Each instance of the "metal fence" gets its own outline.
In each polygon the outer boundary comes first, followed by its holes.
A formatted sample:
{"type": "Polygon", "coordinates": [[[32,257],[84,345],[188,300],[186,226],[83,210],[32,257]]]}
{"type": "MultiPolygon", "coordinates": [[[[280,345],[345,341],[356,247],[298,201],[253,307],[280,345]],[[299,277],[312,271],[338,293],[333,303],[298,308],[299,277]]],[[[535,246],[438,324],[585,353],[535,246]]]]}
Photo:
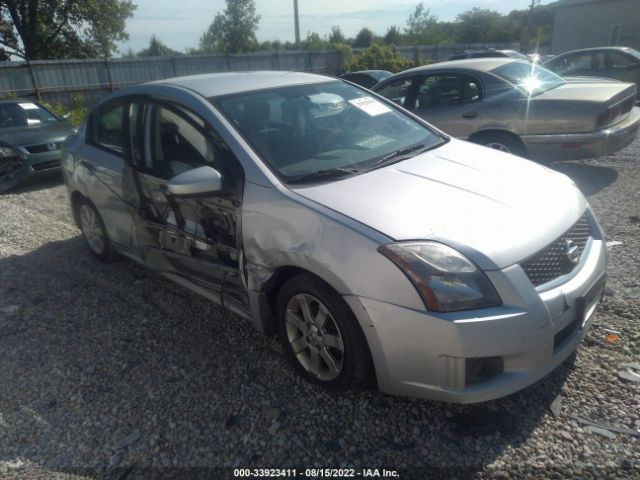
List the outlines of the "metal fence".
{"type": "Polygon", "coordinates": [[[0,62],[0,97],[14,94],[19,97],[37,98],[42,101],[70,106],[74,95],[82,95],[84,103],[89,107],[102,98],[105,94],[128,85],[180,76],[207,73],[232,71],[281,70],[304,71],[332,75],[341,73],[341,56],[339,51],[296,51],[254,52],[247,54],[129,58],[109,60],[88,59],[70,60],[54,60],[23,62],[0,62]]]}
{"type": "MultiPolygon", "coordinates": [[[[0,97],[14,94],[18,96],[38,99],[42,101],[70,106],[74,96],[81,95],[83,104],[90,107],[108,93],[128,85],[180,76],[207,73],[232,71],[281,70],[304,71],[330,75],[341,74],[341,53],[335,50],[313,51],[295,51],[281,50],[228,55],[187,56],[130,58],[107,60],[90,59],[33,61],[29,62],[0,62],[0,97]]],[[[445,60],[453,53],[467,49],[494,48],[518,48],[519,44],[456,44],[443,45],[399,46],[396,50],[407,59],[414,60],[416,48],[424,61],[436,61],[445,60]]],[[[365,49],[354,49],[354,54],[358,55],[365,49]]]]}

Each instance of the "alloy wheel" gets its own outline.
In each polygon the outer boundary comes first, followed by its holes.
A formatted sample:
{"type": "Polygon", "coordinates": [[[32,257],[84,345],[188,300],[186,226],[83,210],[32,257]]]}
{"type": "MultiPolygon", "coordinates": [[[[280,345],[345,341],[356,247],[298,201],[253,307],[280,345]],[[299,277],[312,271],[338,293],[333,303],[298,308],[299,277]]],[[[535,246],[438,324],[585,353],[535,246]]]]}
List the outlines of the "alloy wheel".
{"type": "Polygon", "coordinates": [[[104,233],[97,215],[93,208],[89,205],[85,203],[80,208],[79,217],[82,231],[89,248],[95,253],[99,255],[103,253],[105,248],[105,244],[104,233]]]}
{"type": "Polygon", "coordinates": [[[485,146],[500,151],[507,153],[512,153],[510,149],[505,145],[501,143],[497,142],[490,142],[485,144],[485,146]]]}
{"type": "Polygon", "coordinates": [[[303,292],[292,297],[287,304],[285,321],[287,338],[296,359],[307,372],[319,380],[328,382],[336,379],[342,371],[344,360],[344,341],[338,325],[326,306],[314,296],[303,292]]]}

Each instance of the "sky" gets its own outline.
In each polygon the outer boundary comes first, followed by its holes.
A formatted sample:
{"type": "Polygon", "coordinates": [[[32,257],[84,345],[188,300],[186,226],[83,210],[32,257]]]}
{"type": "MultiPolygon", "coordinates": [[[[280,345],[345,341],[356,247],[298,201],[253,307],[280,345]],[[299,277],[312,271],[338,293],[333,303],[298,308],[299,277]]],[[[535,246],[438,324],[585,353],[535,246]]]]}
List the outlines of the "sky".
{"type": "MultiPolygon", "coordinates": [[[[200,36],[208,28],[216,13],[225,10],[225,0],[133,0],[138,5],[134,15],[126,24],[130,39],[119,46],[121,52],[125,52],[130,48],[137,51],[147,47],[152,33],[169,47],[179,51],[198,46],[200,36]]],[[[301,38],[306,37],[307,32],[314,31],[322,35],[329,34],[332,25],[339,25],[346,37],[354,37],[361,28],[365,26],[382,36],[390,25],[404,26],[420,0],[298,0],[301,38]]],[[[293,0],[255,0],[257,11],[261,18],[257,35],[259,41],[279,39],[283,41],[294,41],[293,0]]],[[[426,7],[442,21],[454,20],[457,14],[474,7],[486,8],[505,13],[515,9],[523,9],[528,7],[530,0],[430,0],[424,2],[426,7]]]]}

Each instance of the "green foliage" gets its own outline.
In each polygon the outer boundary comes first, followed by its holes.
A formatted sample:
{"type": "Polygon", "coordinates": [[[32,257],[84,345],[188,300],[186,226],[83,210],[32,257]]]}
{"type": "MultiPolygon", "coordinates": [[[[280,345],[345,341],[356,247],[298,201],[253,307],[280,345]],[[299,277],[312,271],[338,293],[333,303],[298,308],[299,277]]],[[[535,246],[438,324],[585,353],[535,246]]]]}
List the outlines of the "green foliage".
{"type": "Polygon", "coordinates": [[[0,94],[0,99],[16,99],[17,97],[16,93],[12,91],[6,91],[8,92],[3,92],[1,96],[0,94]]]}
{"type": "Polygon", "coordinates": [[[373,43],[374,35],[372,31],[364,26],[358,33],[355,38],[353,45],[355,47],[369,47],[373,43]]]}
{"type": "Polygon", "coordinates": [[[359,55],[354,57],[349,64],[349,70],[354,71],[372,69],[378,69],[387,70],[395,73],[407,69],[412,64],[399,54],[393,47],[380,44],[374,44],[359,55]]]}
{"type": "Polygon", "coordinates": [[[329,43],[333,45],[346,43],[346,39],[344,36],[340,27],[336,25],[337,26],[332,26],[330,35],[329,36],[329,43]]]}
{"type": "Polygon", "coordinates": [[[512,19],[506,17],[495,11],[475,7],[462,13],[457,16],[457,37],[461,43],[466,43],[508,42],[517,37],[517,26],[512,19]]]}
{"type": "Polygon", "coordinates": [[[416,6],[414,11],[407,20],[406,26],[404,30],[404,35],[406,43],[415,45],[439,43],[437,36],[438,26],[437,17],[431,14],[429,9],[425,8],[423,1],[416,6]]]}
{"type": "Polygon", "coordinates": [[[117,49],[115,43],[129,39],[125,29],[126,19],[132,16],[136,6],[129,0],[0,0],[0,51],[4,56],[13,55],[29,60],[64,58],[110,57],[117,49]]]}
{"type": "Polygon", "coordinates": [[[182,55],[182,53],[172,49],[167,46],[162,42],[153,34],[150,39],[149,47],[138,52],[137,55],[139,57],[146,57],[169,56],[182,55]]]}
{"type": "Polygon", "coordinates": [[[403,40],[402,34],[397,26],[393,25],[387,29],[387,31],[383,38],[384,43],[388,45],[400,45],[403,40]]]}
{"type": "Polygon", "coordinates": [[[255,0],[226,0],[226,9],[221,13],[217,13],[213,21],[200,40],[200,53],[241,53],[256,50],[259,45],[255,34],[261,17],[256,14],[255,0]]]}
{"type": "Polygon", "coordinates": [[[71,109],[69,109],[57,102],[53,103],[42,103],[42,105],[59,117],[64,117],[68,114],[67,120],[72,126],[77,127],[82,123],[87,114],[87,110],[84,97],[81,95],[73,95],[71,99],[71,109]]]}
{"type": "Polygon", "coordinates": [[[325,49],[329,47],[329,43],[326,39],[321,37],[317,32],[307,32],[306,38],[300,42],[299,48],[303,50],[320,50],[325,49]]]}
{"type": "Polygon", "coordinates": [[[341,69],[345,71],[349,69],[353,61],[353,55],[352,51],[351,46],[345,43],[339,43],[332,46],[340,53],[341,61],[341,69]]]}

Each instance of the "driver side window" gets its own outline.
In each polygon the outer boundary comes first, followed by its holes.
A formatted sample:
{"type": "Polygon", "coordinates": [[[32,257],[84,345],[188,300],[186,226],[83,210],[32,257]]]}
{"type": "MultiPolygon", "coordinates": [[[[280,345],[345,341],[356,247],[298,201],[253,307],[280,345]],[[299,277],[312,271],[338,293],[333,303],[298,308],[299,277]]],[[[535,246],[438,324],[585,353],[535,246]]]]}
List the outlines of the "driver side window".
{"type": "Polygon", "coordinates": [[[179,107],[175,106],[135,103],[130,106],[132,158],[135,165],[146,172],[159,178],[168,179],[192,169],[208,165],[219,170],[224,148],[216,144],[202,119],[179,107]]]}

